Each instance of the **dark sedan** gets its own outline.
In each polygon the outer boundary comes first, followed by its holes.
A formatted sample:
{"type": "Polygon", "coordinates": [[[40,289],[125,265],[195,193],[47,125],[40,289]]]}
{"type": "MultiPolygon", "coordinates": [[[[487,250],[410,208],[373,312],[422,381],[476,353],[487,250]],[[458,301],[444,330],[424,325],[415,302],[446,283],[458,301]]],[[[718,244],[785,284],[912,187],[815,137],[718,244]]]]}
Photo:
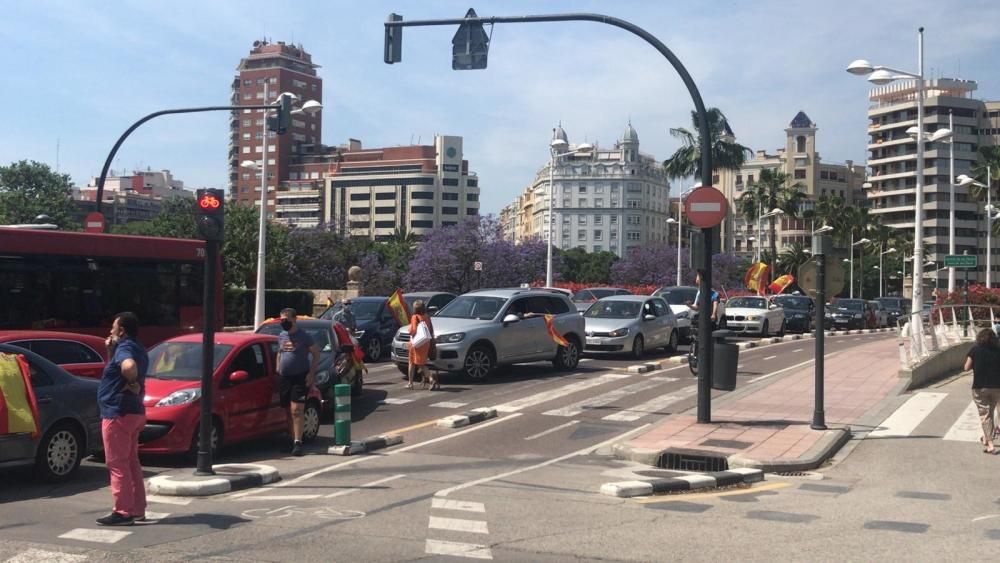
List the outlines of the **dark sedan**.
{"type": "Polygon", "coordinates": [[[815,306],[812,298],[800,295],[778,295],[772,298],[772,302],[783,308],[785,312],[786,330],[793,332],[807,333],[811,330],[815,314],[815,306]]]}
{"type": "Polygon", "coordinates": [[[865,300],[861,299],[842,298],[844,299],[839,299],[830,306],[826,315],[825,327],[839,329],[863,329],[872,327],[872,323],[871,312],[865,300]]]}
{"type": "MultiPolygon", "coordinates": [[[[356,328],[354,335],[365,352],[365,362],[377,362],[390,349],[392,340],[399,326],[387,305],[388,297],[363,296],[351,299],[351,307],[354,315],[356,328]]],[[[325,320],[341,320],[342,303],[337,303],[324,311],[319,317],[325,320]]]]}
{"type": "MultiPolygon", "coordinates": [[[[340,343],[333,328],[333,321],[300,317],[297,322],[300,330],[306,331],[320,349],[320,358],[316,372],[315,385],[322,395],[324,410],[334,404],[334,385],[343,383],[351,385],[351,394],[356,397],[362,395],[363,378],[362,374],[355,374],[353,370],[343,370],[350,379],[342,381],[337,368],[339,356],[345,352],[341,349],[345,344],[353,346],[353,343],[340,343]]],[[[255,332],[278,336],[282,331],[279,319],[270,319],[262,324],[255,332]]]]}
{"type": "Polygon", "coordinates": [[[15,346],[0,343],[0,353],[23,354],[29,365],[31,382],[38,403],[40,434],[35,440],[27,433],[0,435],[0,467],[27,465],[34,465],[36,476],[51,481],[62,481],[70,478],[79,466],[84,456],[102,450],[101,420],[96,398],[98,381],[74,376],[55,364],[32,352],[15,346]]]}

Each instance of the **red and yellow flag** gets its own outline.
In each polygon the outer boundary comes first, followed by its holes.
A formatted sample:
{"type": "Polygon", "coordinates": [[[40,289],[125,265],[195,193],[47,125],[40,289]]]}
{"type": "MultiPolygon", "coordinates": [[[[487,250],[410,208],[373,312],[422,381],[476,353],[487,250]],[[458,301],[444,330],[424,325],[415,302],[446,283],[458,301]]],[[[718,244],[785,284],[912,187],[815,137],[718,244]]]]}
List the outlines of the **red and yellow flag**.
{"type": "Polygon", "coordinates": [[[569,345],[569,342],[561,335],[556,331],[554,327],[553,320],[554,316],[549,314],[544,315],[544,320],[549,334],[552,339],[558,344],[565,347],[569,345]]]}
{"type": "Polygon", "coordinates": [[[33,440],[40,434],[39,422],[40,419],[37,402],[30,380],[30,369],[23,356],[0,353],[0,435],[16,433],[30,433],[33,440]]]}
{"type": "Polygon", "coordinates": [[[751,265],[744,278],[744,283],[748,289],[762,295],[765,286],[765,281],[770,268],[766,263],[757,263],[751,265]]]}
{"type": "Polygon", "coordinates": [[[388,300],[387,305],[394,318],[400,326],[405,326],[409,324],[410,320],[410,314],[401,289],[397,289],[388,300]]]}
{"type": "Polygon", "coordinates": [[[774,294],[780,294],[796,280],[791,274],[785,274],[775,279],[767,288],[774,294]]]}

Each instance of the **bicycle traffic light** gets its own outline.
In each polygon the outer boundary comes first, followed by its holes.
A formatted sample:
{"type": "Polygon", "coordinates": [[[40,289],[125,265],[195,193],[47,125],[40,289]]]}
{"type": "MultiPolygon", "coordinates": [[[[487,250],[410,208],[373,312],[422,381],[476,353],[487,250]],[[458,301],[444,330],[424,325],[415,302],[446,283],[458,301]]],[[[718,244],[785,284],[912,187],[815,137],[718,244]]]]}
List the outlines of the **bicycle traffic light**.
{"type": "Polygon", "coordinates": [[[267,118],[267,125],[269,130],[281,135],[285,134],[291,126],[292,116],[292,96],[283,93],[279,98],[276,110],[276,115],[267,118]]]}
{"type": "Polygon", "coordinates": [[[201,239],[208,241],[222,241],[224,237],[224,189],[197,189],[196,194],[195,207],[197,228],[201,239]]]}

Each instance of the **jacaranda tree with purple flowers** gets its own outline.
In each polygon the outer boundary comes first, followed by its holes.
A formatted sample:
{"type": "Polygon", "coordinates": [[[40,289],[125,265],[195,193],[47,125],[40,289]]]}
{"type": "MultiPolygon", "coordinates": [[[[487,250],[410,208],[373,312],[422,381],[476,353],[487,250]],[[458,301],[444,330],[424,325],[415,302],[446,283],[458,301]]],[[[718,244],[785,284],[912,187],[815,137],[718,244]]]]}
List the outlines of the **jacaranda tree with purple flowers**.
{"type": "MultiPolygon", "coordinates": [[[[626,256],[611,266],[611,283],[617,285],[642,286],[676,286],[677,246],[653,245],[631,249],[626,256]]],[[[741,260],[730,254],[715,254],[713,258],[712,284],[719,288],[732,289],[743,289],[742,277],[746,269],[741,260]]],[[[696,272],[689,265],[689,249],[681,248],[682,284],[693,285],[696,272]]]]}

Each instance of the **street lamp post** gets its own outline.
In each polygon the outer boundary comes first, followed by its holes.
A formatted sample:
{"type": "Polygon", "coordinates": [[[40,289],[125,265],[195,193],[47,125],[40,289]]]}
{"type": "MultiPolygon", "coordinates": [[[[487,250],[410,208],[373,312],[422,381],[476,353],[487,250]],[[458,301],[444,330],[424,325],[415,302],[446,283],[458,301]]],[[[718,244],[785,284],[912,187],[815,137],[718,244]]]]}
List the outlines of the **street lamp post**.
{"type": "MultiPolygon", "coordinates": [[[[914,79],[916,83],[917,105],[917,129],[922,133],[924,129],[924,118],[923,35],[924,27],[918,29],[918,68],[916,73],[903,71],[883,66],[875,66],[865,60],[855,60],[846,69],[849,73],[857,75],[867,75],[869,81],[877,85],[885,85],[900,79],[914,79]]],[[[922,138],[918,138],[916,154],[917,165],[915,204],[914,251],[916,257],[923,257],[923,219],[924,189],[924,143],[922,138]]],[[[923,301],[923,265],[922,258],[914,261],[914,273],[913,301],[919,308],[923,301]]],[[[922,322],[913,323],[912,340],[914,356],[919,357],[923,355],[924,344],[922,322]]]]}
{"type": "MultiPolygon", "coordinates": [[[[991,175],[989,167],[988,170],[988,183],[985,185],[964,174],[960,175],[956,178],[958,181],[957,185],[960,187],[976,186],[984,189],[991,181],[991,175]]],[[[990,260],[991,242],[991,229],[988,224],[987,235],[987,271],[986,281],[987,287],[991,287],[991,277],[989,274],[991,264],[990,260]]],[[[988,219],[994,207],[991,203],[991,190],[987,189],[987,204],[986,208],[988,219]]],[[[977,230],[978,228],[978,212],[977,214],[977,230]]],[[[999,213],[996,218],[1000,218],[999,213]]]]}
{"type": "Polygon", "coordinates": [[[887,254],[891,254],[896,252],[896,248],[891,248],[888,250],[882,251],[884,243],[880,242],[879,269],[880,280],[879,283],[879,297],[883,297],[885,289],[884,288],[883,263],[883,256],[887,254]]]}
{"type": "Polygon", "coordinates": [[[548,229],[546,272],[546,287],[553,287],[553,244],[555,215],[554,206],[554,170],[555,164],[558,158],[583,152],[589,152],[592,148],[588,143],[580,144],[576,150],[560,153],[559,150],[567,145],[566,141],[555,137],[550,144],[550,157],[548,191],[548,219],[547,223],[548,229]]]}
{"type": "MultiPolygon", "coordinates": [[[[850,250],[851,254],[849,262],[850,266],[850,289],[849,294],[850,298],[854,299],[854,288],[853,281],[854,279],[853,274],[854,270],[853,266],[854,262],[854,247],[860,245],[870,242],[868,238],[862,238],[855,243],[853,229],[850,234],[850,250]]],[[[863,287],[863,253],[861,256],[861,284],[863,287]]]]}
{"type": "Polygon", "coordinates": [[[682,232],[683,216],[684,198],[701,185],[700,183],[678,195],[678,219],[668,218],[666,223],[676,223],[678,232],[677,241],[677,247],[676,258],[677,262],[676,271],[676,286],[680,286],[682,282],[682,273],[681,250],[683,237],[682,232]]]}

